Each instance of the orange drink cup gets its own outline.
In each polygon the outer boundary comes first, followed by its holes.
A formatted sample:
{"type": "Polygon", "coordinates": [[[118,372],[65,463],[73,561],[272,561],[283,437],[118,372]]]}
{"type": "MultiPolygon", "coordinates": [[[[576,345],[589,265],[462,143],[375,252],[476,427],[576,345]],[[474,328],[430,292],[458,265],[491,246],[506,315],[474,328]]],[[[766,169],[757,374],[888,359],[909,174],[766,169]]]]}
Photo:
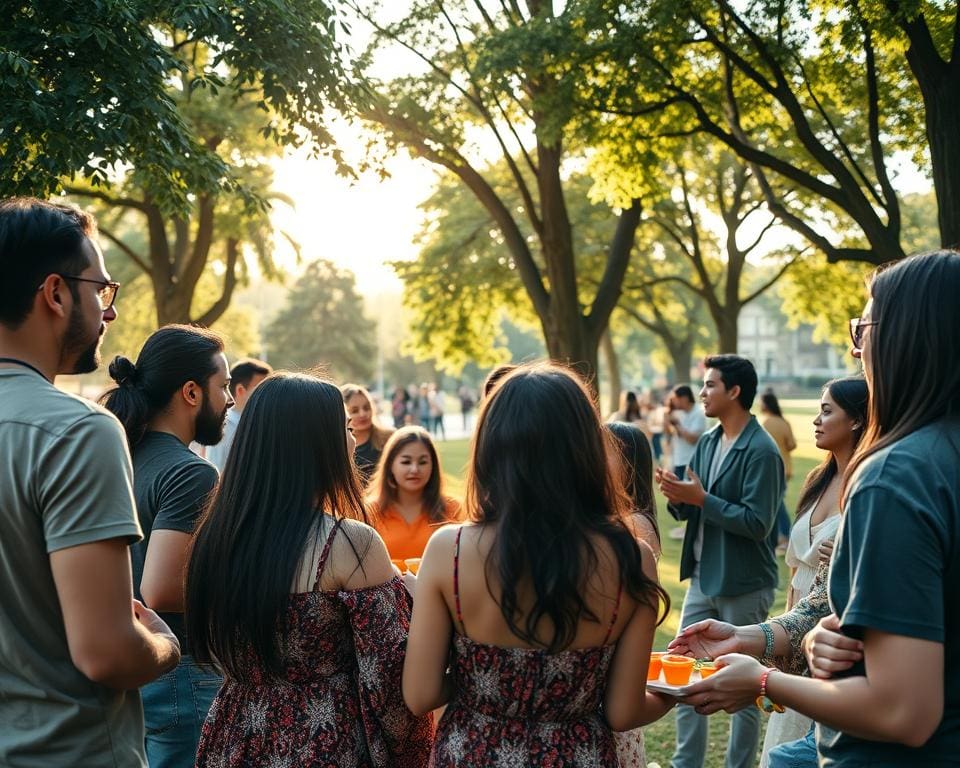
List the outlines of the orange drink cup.
{"type": "Polygon", "coordinates": [[[658,680],[660,675],[662,666],[661,663],[661,659],[665,654],[662,652],[652,652],[650,658],[647,677],[648,680],[658,680]]]}
{"type": "Polygon", "coordinates": [[[407,568],[406,567],[406,561],[403,559],[391,559],[392,564],[397,567],[401,574],[405,572],[407,568]]]}
{"type": "Polygon", "coordinates": [[[715,663],[711,661],[699,662],[698,668],[701,678],[705,679],[715,673],[717,670],[715,663]]]}
{"type": "Polygon", "coordinates": [[[410,559],[403,560],[407,570],[415,575],[417,574],[421,563],[421,558],[410,558],[410,559]]]}
{"type": "Polygon", "coordinates": [[[677,655],[663,655],[661,659],[662,668],[665,680],[668,684],[675,685],[684,685],[688,683],[695,664],[695,660],[691,658],[677,655]]]}

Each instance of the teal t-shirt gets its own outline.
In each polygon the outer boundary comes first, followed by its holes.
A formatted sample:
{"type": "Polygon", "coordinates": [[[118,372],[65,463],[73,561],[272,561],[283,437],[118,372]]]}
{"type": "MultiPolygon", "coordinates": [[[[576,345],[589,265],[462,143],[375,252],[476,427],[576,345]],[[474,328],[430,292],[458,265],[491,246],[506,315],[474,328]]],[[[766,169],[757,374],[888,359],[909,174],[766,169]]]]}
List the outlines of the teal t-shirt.
{"type": "Polygon", "coordinates": [[[0,766],[48,768],[141,768],[145,765],[142,706],[137,691],[117,691],[89,680],[72,664],[59,598],[50,565],[50,553],[71,547],[114,538],[132,542],[142,538],[134,507],[131,463],[122,427],[113,415],[93,403],[60,391],[36,373],[22,368],[0,368],[0,766]]]}
{"type": "MultiPolygon", "coordinates": [[[[944,715],[939,727],[924,747],[913,748],[898,744],[871,742],[821,727],[818,740],[822,767],[879,766],[960,765],[960,666],[954,662],[960,649],[960,426],[960,420],[954,419],[931,424],[914,432],[868,459],[852,479],[830,575],[829,592],[831,605],[848,635],[862,638],[865,628],[944,644],[945,660],[944,715]]],[[[847,675],[864,675],[862,663],[849,671],[847,675]]]]}

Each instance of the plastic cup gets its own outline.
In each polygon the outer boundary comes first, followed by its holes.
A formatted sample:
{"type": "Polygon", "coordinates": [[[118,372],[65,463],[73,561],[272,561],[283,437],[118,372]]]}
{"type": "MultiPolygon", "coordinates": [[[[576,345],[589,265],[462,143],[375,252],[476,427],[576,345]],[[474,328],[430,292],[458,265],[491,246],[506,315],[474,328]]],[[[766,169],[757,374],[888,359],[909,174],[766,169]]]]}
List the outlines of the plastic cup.
{"type": "Polygon", "coordinates": [[[650,658],[648,669],[647,680],[658,680],[662,669],[661,658],[666,654],[663,652],[652,652],[650,658]]]}
{"type": "Polygon", "coordinates": [[[695,660],[691,658],[677,655],[664,655],[661,659],[663,673],[666,683],[673,685],[684,685],[688,683],[695,664],[695,660]]]}
{"type": "Polygon", "coordinates": [[[698,670],[702,679],[704,679],[714,674],[718,669],[713,661],[705,661],[699,663],[698,670]]]}
{"type": "Polygon", "coordinates": [[[415,575],[417,574],[421,563],[421,558],[410,558],[403,561],[407,570],[415,575]]]}

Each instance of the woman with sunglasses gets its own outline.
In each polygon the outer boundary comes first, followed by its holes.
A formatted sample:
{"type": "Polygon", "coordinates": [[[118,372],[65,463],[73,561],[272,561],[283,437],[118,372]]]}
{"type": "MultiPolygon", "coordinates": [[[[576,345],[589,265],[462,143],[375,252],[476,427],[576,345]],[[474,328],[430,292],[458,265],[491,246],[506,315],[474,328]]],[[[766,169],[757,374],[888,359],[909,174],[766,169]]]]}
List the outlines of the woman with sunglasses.
{"type": "Polygon", "coordinates": [[[864,317],[850,323],[856,356],[861,357],[870,394],[868,430],[846,472],[842,500],[844,512],[830,573],[829,594],[832,613],[804,638],[804,648],[813,678],[803,678],[765,667],[754,659],[737,653],[719,657],[720,672],[690,688],[687,701],[703,714],[741,708],[755,698],[762,708],[790,707],[818,721],[817,745],[821,763],[832,767],[956,765],[960,748],[960,667],[954,661],[960,648],[960,546],[955,535],[960,528],[960,330],[960,252],[945,250],[903,260],[874,274],[864,317]]]}

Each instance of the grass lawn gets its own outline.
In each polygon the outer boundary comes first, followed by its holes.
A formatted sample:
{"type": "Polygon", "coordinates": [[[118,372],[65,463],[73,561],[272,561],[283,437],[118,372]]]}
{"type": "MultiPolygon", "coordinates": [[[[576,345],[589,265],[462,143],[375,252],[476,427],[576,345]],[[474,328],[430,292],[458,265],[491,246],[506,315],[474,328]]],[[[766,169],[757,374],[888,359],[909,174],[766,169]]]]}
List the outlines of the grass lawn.
{"type": "MultiPolygon", "coordinates": [[[[793,515],[803,478],[822,459],[823,455],[814,445],[812,421],[818,409],[818,402],[814,400],[786,400],[781,402],[785,417],[791,424],[799,446],[793,454],[794,476],[787,489],[787,508],[793,515]]],[[[672,598],[670,615],[657,631],[654,648],[663,649],[679,628],[680,611],[686,587],[679,582],[679,565],[681,541],[671,539],[665,534],[677,524],[667,513],[665,500],[657,494],[660,528],[664,535],[662,556],[659,566],[660,580],[672,598]]],[[[468,440],[438,442],[440,458],[445,471],[446,491],[454,496],[463,497],[463,471],[468,458],[468,440]]],[[[658,762],[663,768],[667,768],[674,748],[675,726],[673,715],[669,715],[645,729],[648,762],[658,762]]],[[[722,712],[711,717],[708,753],[704,768],[721,768],[724,760],[729,717],[722,712]]],[[[781,559],[781,578],[771,615],[777,615],[783,611],[787,578],[787,571],[781,559]]]]}

